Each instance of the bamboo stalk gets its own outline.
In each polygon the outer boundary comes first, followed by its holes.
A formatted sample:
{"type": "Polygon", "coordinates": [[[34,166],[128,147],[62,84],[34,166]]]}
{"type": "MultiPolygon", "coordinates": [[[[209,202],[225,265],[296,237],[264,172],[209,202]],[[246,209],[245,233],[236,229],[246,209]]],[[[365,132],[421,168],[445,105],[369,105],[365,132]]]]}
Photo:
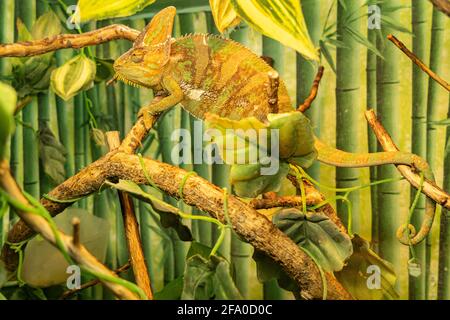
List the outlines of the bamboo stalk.
{"type": "MultiPolygon", "coordinates": [[[[345,47],[338,47],[336,55],[336,121],[337,125],[336,132],[336,148],[345,150],[349,152],[358,152],[360,143],[359,135],[360,108],[361,83],[360,76],[360,63],[358,63],[361,53],[360,46],[354,39],[346,29],[347,27],[359,31],[361,30],[360,19],[355,20],[349,24],[346,23],[346,17],[352,12],[358,9],[362,3],[358,0],[346,0],[338,2],[337,13],[337,38],[342,41],[345,47]]],[[[345,168],[336,168],[336,187],[341,188],[352,187],[359,183],[361,169],[345,168]]],[[[352,222],[353,231],[357,233],[361,233],[362,223],[364,219],[361,214],[353,215],[352,221],[348,221],[349,217],[344,216],[346,209],[346,204],[338,201],[336,209],[345,226],[352,222]]],[[[360,212],[360,191],[350,193],[349,199],[352,203],[353,208],[356,212],[360,212]]]]}
{"type": "MultiPolygon", "coordinates": [[[[14,42],[14,23],[15,5],[14,0],[0,1],[0,43],[14,42]]],[[[22,186],[23,183],[23,173],[22,160],[23,156],[22,135],[22,126],[17,126],[15,131],[11,138],[9,155],[13,174],[22,186]]],[[[7,235],[9,228],[10,219],[13,217],[9,209],[4,214],[0,222],[0,245],[3,245],[7,235]]],[[[9,59],[0,59],[0,76],[8,76],[11,72],[11,64],[9,59]]],[[[17,116],[21,119],[21,115],[17,116]]]]}
{"type": "MultiPolygon", "coordinates": [[[[439,158],[444,146],[439,140],[438,128],[429,122],[437,121],[441,119],[441,109],[440,96],[444,94],[449,95],[434,81],[429,81],[427,108],[427,119],[428,123],[427,130],[427,155],[426,159],[432,170],[439,175],[438,167],[441,159],[439,158]]],[[[444,60],[445,61],[443,53],[446,48],[445,41],[446,27],[447,17],[441,12],[434,8],[433,10],[430,55],[430,69],[437,74],[443,74],[445,70],[444,60]]],[[[430,260],[438,258],[439,234],[439,223],[436,223],[432,229],[427,239],[427,259],[426,263],[427,279],[427,298],[432,299],[436,297],[436,282],[438,278],[436,264],[430,260]]],[[[440,177],[436,176],[437,180],[440,181],[440,177]]]]}
{"type": "MultiPolygon", "coordinates": [[[[309,89],[311,88],[317,72],[316,67],[311,61],[305,59],[300,54],[296,54],[297,60],[296,66],[297,72],[297,106],[304,102],[309,95],[309,89]]],[[[322,2],[311,0],[303,0],[301,3],[302,10],[304,15],[307,28],[311,39],[314,45],[317,46],[322,32],[321,14],[322,2]]],[[[320,105],[321,97],[320,94],[312,104],[310,109],[306,111],[306,115],[310,119],[316,135],[320,137],[321,117],[323,108],[320,105]]],[[[314,179],[318,179],[320,176],[320,162],[315,162],[307,171],[314,179]]]]}
{"type": "MultiPolygon", "coordinates": [[[[427,102],[428,82],[428,77],[418,66],[413,64],[412,69],[412,152],[424,158],[426,157],[427,142],[426,139],[427,102]]],[[[423,61],[427,61],[429,56],[428,51],[427,39],[429,38],[429,28],[428,17],[429,13],[427,9],[429,5],[426,0],[419,0],[417,1],[412,1],[412,12],[413,50],[418,58],[423,61]]],[[[426,286],[425,268],[426,256],[426,244],[423,242],[414,247],[416,257],[422,269],[422,273],[417,277],[409,276],[409,298],[415,300],[421,299],[422,300],[426,298],[425,292],[426,286]]],[[[425,197],[421,196],[417,204],[411,221],[413,225],[420,225],[425,213],[425,197]]],[[[411,192],[411,199],[415,197],[415,192],[411,192]]]]}
{"type": "MultiPolygon", "coordinates": [[[[377,107],[377,58],[376,54],[369,50],[367,50],[366,71],[366,106],[368,110],[372,109],[376,111],[377,107]]],[[[375,252],[378,252],[379,237],[379,221],[377,203],[377,185],[372,185],[370,189],[372,219],[371,232],[371,245],[375,252]]],[[[377,152],[377,140],[374,134],[368,129],[368,149],[370,153],[377,152]]],[[[374,46],[376,46],[377,33],[377,29],[368,29],[368,41],[374,46]]],[[[370,182],[372,183],[377,180],[377,166],[370,167],[370,182]]],[[[377,0],[370,0],[369,5],[375,4],[377,0]]]]}
{"type": "MultiPolygon", "coordinates": [[[[38,108],[36,99],[34,98],[32,102],[22,111],[23,115],[23,122],[30,126],[24,127],[23,135],[24,143],[24,156],[23,160],[24,166],[24,190],[35,197],[39,198],[40,194],[39,187],[39,154],[36,133],[38,129],[38,108]]],[[[28,29],[30,30],[36,18],[36,3],[32,0],[24,0],[19,3],[20,16],[28,29]]]]}

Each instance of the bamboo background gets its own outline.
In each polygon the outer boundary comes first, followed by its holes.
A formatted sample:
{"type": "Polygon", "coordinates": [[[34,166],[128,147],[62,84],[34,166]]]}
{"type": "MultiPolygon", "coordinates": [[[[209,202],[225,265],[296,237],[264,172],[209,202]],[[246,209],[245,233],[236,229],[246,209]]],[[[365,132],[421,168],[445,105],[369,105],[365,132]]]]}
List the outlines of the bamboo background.
{"type": "MultiPolygon", "coordinates": [[[[336,74],[324,60],[326,68],[317,99],[308,113],[318,136],[329,144],[351,152],[377,151],[376,141],[366,125],[363,112],[370,107],[376,109],[384,125],[401,150],[411,151],[428,159],[436,176],[437,183],[450,191],[450,128],[429,123],[447,118],[450,113],[448,93],[419,70],[390,42],[377,36],[377,30],[367,30],[367,16],[354,21],[351,26],[367,36],[383,55],[382,59],[354,40],[346,31],[345,10],[357,10],[363,4],[363,0],[343,0],[332,10],[330,21],[336,22],[338,34],[345,47],[332,52],[336,63],[336,74]]],[[[45,175],[40,160],[36,133],[46,121],[55,135],[68,150],[65,167],[68,177],[106,152],[106,146],[97,146],[93,140],[90,128],[90,109],[100,130],[119,130],[122,138],[130,128],[140,107],[153,98],[149,91],[136,89],[120,83],[108,88],[104,82],[66,103],[52,93],[38,95],[17,117],[26,124],[18,126],[11,140],[10,155],[11,168],[21,187],[37,198],[54,186],[45,175]],[[87,106],[83,94],[92,101],[92,107],[87,106]]],[[[373,248],[385,259],[394,264],[398,279],[396,287],[402,299],[450,299],[450,276],[444,271],[450,267],[450,225],[445,212],[439,212],[431,234],[426,242],[414,247],[423,272],[417,279],[408,275],[409,250],[395,239],[397,227],[406,222],[411,198],[414,194],[406,181],[400,181],[352,192],[353,213],[352,218],[353,232],[373,241],[373,248]],[[438,294],[438,278],[443,283],[438,294]],[[439,241],[441,237],[441,251],[439,257],[439,241]]],[[[450,55],[449,19],[439,12],[426,0],[393,0],[381,5],[382,14],[409,29],[412,33],[399,33],[382,24],[382,33],[394,33],[421,59],[445,79],[450,79],[450,55]]],[[[175,233],[161,229],[157,216],[148,205],[135,202],[135,209],[138,216],[145,254],[154,292],[158,292],[168,283],[183,274],[184,259],[190,244],[181,242],[175,233]]],[[[228,36],[244,44],[258,54],[273,57],[276,68],[286,83],[291,96],[299,105],[308,94],[317,68],[290,49],[246,26],[242,26],[228,36]]],[[[178,8],[175,36],[191,33],[217,33],[207,1],[160,1],[132,17],[92,23],[83,27],[84,31],[119,22],[141,30],[156,11],[170,4],[178,8]]],[[[220,250],[221,254],[232,262],[236,283],[243,296],[250,299],[292,299],[291,294],[279,288],[275,281],[263,284],[257,282],[255,262],[251,259],[253,249],[229,232],[220,250]]],[[[115,193],[107,191],[77,203],[81,207],[110,221],[111,229],[106,264],[113,269],[125,264],[128,258],[120,206],[115,193]]],[[[145,155],[170,163],[172,148],[177,142],[170,139],[174,128],[193,128],[193,118],[178,107],[164,115],[144,146],[145,155]]],[[[308,172],[325,185],[341,187],[354,186],[399,175],[394,166],[385,166],[374,169],[338,169],[316,163],[308,172]]],[[[18,39],[14,20],[20,17],[29,29],[37,17],[48,9],[48,2],[37,0],[1,0],[0,5],[0,43],[8,43],[18,39]]],[[[303,0],[301,4],[312,40],[318,46],[328,11],[334,0],[303,0]]],[[[186,165],[185,170],[192,170],[221,187],[229,187],[228,168],[224,165],[186,165]]],[[[191,226],[194,239],[210,247],[217,235],[216,228],[207,223],[185,221],[191,226]]],[[[127,41],[116,41],[92,49],[99,58],[116,58],[131,46],[127,41]]],[[[110,293],[98,286],[84,292],[81,298],[88,299],[112,298],[110,293]]],[[[1,222],[1,245],[5,239],[8,226],[16,220],[12,213],[4,216],[1,222]]],[[[422,220],[424,201],[423,195],[412,219],[416,225],[422,220]]],[[[73,53],[71,49],[56,53],[58,64],[67,61],[73,53]]],[[[0,74],[9,74],[11,64],[8,59],[0,59],[0,74]]],[[[348,223],[345,205],[337,202],[336,207],[344,222],[348,223]]],[[[188,212],[190,208],[169,198],[166,200],[188,212]]],[[[334,197],[334,192],[320,190],[328,197],[334,197]]],[[[129,271],[125,277],[133,278],[129,271]]]]}

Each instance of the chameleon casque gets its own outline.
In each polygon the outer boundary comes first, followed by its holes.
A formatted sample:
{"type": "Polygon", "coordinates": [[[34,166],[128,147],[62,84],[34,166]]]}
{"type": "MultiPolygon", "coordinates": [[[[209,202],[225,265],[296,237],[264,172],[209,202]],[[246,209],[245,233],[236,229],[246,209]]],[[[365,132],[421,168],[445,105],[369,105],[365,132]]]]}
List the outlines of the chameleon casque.
{"type": "MultiPolygon", "coordinates": [[[[239,43],[215,35],[199,34],[188,35],[175,39],[171,37],[176,11],[175,7],[167,7],[156,15],[134,42],[133,47],[115,61],[114,66],[116,73],[115,77],[131,85],[153,89],[155,94],[163,97],[140,110],[139,116],[143,117],[146,127],[151,128],[153,115],[160,113],[178,104],[197,118],[204,119],[207,112],[235,120],[253,116],[263,122],[270,111],[268,85],[268,72],[274,71],[263,59],[239,43]]],[[[363,167],[387,164],[406,164],[423,173],[426,179],[434,182],[434,177],[425,161],[416,155],[404,152],[350,153],[332,148],[315,137],[315,147],[318,153],[317,159],[322,162],[339,167],[363,167]]],[[[400,227],[397,235],[403,244],[416,244],[423,240],[429,232],[434,218],[435,208],[434,202],[428,199],[426,213],[420,229],[417,233],[412,225],[400,227]],[[410,231],[410,237],[403,235],[408,227],[410,231]]],[[[278,112],[296,112],[291,103],[285,84],[280,78],[278,90],[278,112]]]]}

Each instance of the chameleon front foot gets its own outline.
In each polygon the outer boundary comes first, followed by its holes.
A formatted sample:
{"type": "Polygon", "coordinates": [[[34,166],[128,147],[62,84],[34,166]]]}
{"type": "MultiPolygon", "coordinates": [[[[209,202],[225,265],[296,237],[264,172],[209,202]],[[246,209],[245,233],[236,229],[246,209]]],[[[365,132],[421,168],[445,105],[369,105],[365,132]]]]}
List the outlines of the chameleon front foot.
{"type": "Polygon", "coordinates": [[[138,114],[138,118],[141,117],[143,118],[145,128],[147,129],[145,130],[149,130],[152,128],[154,120],[154,116],[149,107],[143,107],[139,110],[138,114]]]}

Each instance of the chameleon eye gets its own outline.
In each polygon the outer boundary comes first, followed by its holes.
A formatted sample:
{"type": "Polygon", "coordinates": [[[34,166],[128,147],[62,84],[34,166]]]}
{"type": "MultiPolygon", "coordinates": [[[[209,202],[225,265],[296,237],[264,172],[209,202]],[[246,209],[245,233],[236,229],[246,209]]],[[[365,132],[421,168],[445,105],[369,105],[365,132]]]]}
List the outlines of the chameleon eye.
{"type": "Polygon", "coordinates": [[[139,54],[133,54],[131,57],[132,62],[137,63],[139,63],[143,61],[143,55],[139,54]]]}

